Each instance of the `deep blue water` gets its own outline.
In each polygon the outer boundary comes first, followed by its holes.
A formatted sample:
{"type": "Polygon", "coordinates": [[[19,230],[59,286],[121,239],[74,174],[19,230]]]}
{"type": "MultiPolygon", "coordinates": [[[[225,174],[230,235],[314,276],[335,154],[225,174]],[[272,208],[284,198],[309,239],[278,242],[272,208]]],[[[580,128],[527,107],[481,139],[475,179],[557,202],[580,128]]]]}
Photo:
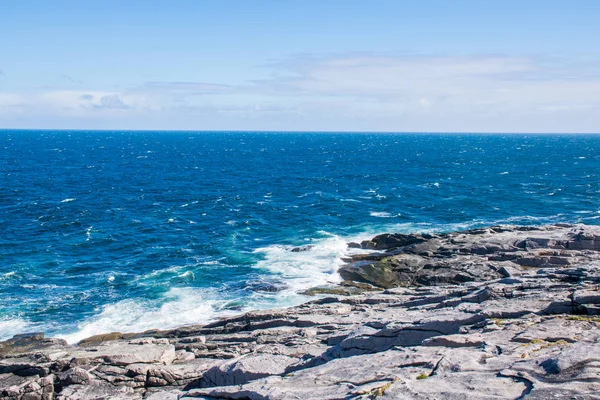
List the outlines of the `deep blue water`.
{"type": "Polygon", "coordinates": [[[537,224],[555,222],[600,223],[600,135],[501,135],[297,133],[0,131],[0,339],[25,331],[41,330],[73,340],[105,331],[135,331],[208,321],[217,317],[250,309],[296,304],[306,299],[297,292],[309,287],[338,279],[336,272],[349,240],[364,238],[386,231],[444,231],[498,223],[537,224]],[[314,244],[307,252],[291,252],[292,246],[314,244]]]}

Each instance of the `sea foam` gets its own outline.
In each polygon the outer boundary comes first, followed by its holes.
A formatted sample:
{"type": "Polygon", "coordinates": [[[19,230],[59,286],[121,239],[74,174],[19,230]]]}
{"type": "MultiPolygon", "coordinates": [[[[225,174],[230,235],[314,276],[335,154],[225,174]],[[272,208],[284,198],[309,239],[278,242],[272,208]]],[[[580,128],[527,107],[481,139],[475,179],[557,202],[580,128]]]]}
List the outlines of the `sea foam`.
{"type": "Polygon", "coordinates": [[[169,329],[187,325],[205,323],[214,320],[217,316],[234,315],[237,311],[221,309],[227,303],[223,300],[217,300],[212,296],[210,291],[192,288],[173,288],[166,293],[160,305],[150,301],[132,300],[124,300],[104,306],[99,314],[79,324],[77,332],[57,336],[71,343],[76,343],[85,338],[102,333],[118,331],[123,332],[140,332],[151,329],[169,329]]]}
{"type": "Polygon", "coordinates": [[[0,341],[9,339],[13,337],[14,335],[23,333],[27,331],[29,324],[24,320],[20,318],[10,318],[6,317],[4,318],[0,318],[0,341]]]}

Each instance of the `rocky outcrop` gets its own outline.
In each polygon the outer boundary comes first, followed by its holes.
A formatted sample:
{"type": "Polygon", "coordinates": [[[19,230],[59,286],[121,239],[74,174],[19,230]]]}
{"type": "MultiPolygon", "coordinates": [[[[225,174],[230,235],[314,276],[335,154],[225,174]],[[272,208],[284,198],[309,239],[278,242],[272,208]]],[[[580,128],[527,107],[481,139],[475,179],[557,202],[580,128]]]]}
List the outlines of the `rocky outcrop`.
{"type": "Polygon", "coordinates": [[[126,334],[114,333],[90,338],[75,346],[40,334],[22,335],[0,344],[0,399],[170,399],[189,398],[212,399],[409,399],[562,398],[595,399],[600,391],[600,228],[579,226],[552,226],[540,228],[498,227],[445,235],[392,235],[370,241],[382,249],[349,260],[348,268],[370,283],[375,282],[360,275],[362,262],[386,267],[401,285],[355,295],[328,295],[294,308],[253,312],[201,326],[188,326],[173,330],[126,334]],[[451,271],[455,268],[473,279],[455,278],[451,271]],[[481,271],[467,266],[481,265],[481,271]],[[561,263],[551,257],[569,260],[561,263]]]}
{"type": "Polygon", "coordinates": [[[359,246],[364,249],[381,251],[375,253],[358,255],[346,260],[347,264],[340,269],[340,275],[346,280],[366,283],[384,288],[403,286],[431,286],[490,280],[522,274],[523,267],[542,268],[551,268],[583,264],[596,260],[596,252],[600,251],[600,232],[597,228],[580,226],[576,227],[568,225],[554,225],[536,228],[497,226],[454,233],[435,235],[409,234],[386,234],[377,236],[369,241],[363,241],[359,246]]]}

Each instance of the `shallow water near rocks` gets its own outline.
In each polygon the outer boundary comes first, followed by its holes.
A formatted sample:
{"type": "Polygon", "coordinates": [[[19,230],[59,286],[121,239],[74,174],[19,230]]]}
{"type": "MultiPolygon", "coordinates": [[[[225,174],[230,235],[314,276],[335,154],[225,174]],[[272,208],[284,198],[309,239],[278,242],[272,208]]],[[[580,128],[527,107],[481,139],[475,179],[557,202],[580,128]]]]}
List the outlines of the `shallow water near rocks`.
{"type": "Polygon", "coordinates": [[[340,279],[336,272],[348,250],[345,243],[383,232],[448,231],[498,223],[533,224],[564,222],[600,223],[600,135],[499,135],[324,133],[0,131],[0,340],[25,331],[42,330],[74,341],[98,333],[117,330],[126,332],[204,322],[250,309],[295,305],[307,299],[297,292],[340,279]]]}

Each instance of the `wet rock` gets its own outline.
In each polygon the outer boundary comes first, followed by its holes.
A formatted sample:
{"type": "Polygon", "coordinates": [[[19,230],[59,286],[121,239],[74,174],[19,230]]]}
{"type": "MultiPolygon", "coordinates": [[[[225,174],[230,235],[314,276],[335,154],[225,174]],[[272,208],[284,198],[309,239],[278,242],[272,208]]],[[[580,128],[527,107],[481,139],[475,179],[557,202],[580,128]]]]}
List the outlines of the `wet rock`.
{"type": "Polygon", "coordinates": [[[305,245],[301,246],[295,247],[291,249],[291,252],[302,252],[309,251],[314,248],[314,245],[305,245]]]}

